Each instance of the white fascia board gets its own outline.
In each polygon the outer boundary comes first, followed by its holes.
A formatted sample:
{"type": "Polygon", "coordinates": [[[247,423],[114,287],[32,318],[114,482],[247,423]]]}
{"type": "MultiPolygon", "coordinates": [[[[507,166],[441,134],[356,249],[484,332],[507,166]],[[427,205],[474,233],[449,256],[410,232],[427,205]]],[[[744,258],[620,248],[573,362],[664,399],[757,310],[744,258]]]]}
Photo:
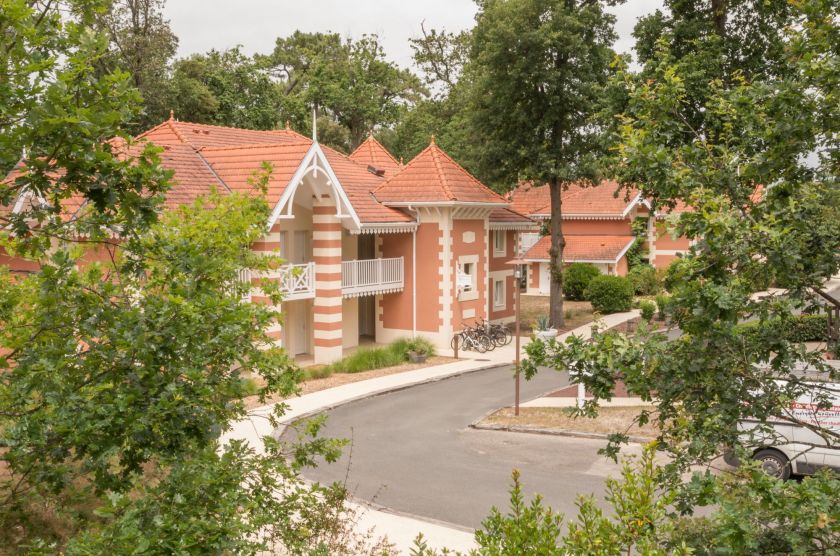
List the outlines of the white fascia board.
{"type": "Polygon", "coordinates": [[[355,225],[354,229],[358,231],[361,227],[360,220],[320,146],[317,142],[313,142],[297,169],[288,183],[284,191],[273,210],[268,222],[268,230],[272,228],[281,215],[284,209],[292,200],[296,191],[313,162],[318,163],[329,179],[339,199],[347,209],[355,225]]]}
{"type": "Polygon", "coordinates": [[[637,238],[633,238],[619,253],[614,262],[616,265],[621,259],[634,244],[637,238]]]}
{"type": "Polygon", "coordinates": [[[393,202],[383,201],[382,204],[386,206],[395,207],[408,207],[406,208],[416,207],[484,207],[496,209],[499,208],[507,208],[511,205],[508,203],[470,202],[452,201],[444,202],[432,201],[428,202],[424,201],[420,202],[415,201],[401,202],[393,202]]]}
{"type": "Polygon", "coordinates": [[[350,202],[334,171],[329,163],[325,154],[318,143],[316,142],[312,145],[320,162],[323,164],[323,168],[332,183],[333,189],[343,202],[348,210],[357,230],[361,228],[361,222],[354,208],[350,202]]]}
{"type": "MultiPolygon", "coordinates": [[[[632,209],[641,202],[643,201],[641,192],[639,192],[631,201],[624,210],[622,214],[623,217],[627,217],[632,209]]],[[[649,202],[648,207],[649,209],[649,202]]]]}
{"type": "Polygon", "coordinates": [[[297,188],[301,182],[314,155],[317,143],[313,143],[307,151],[297,169],[287,184],[283,193],[271,213],[267,227],[270,231],[280,216],[283,210],[289,202],[293,199],[297,188]]]}

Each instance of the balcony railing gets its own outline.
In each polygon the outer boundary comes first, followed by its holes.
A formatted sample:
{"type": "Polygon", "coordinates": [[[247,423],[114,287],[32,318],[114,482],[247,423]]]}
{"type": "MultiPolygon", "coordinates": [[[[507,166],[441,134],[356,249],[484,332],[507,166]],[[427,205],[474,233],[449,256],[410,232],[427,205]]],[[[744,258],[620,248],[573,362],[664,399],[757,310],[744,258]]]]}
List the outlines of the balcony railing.
{"type": "Polygon", "coordinates": [[[386,258],[346,261],[342,262],[342,293],[344,297],[355,297],[400,291],[404,288],[404,264],[403,257],[397,258],[386,258]]]}
{"type": "Polygon", "coordinates": [[[313,298],[315,295],[315,266],[313,262],[301,264],[292,264],[284,265],[275,270],[258,273],[256,277],[260,278],[277,281],[279,288],[283,295],[283,299],[287,301],[313,298]]]}

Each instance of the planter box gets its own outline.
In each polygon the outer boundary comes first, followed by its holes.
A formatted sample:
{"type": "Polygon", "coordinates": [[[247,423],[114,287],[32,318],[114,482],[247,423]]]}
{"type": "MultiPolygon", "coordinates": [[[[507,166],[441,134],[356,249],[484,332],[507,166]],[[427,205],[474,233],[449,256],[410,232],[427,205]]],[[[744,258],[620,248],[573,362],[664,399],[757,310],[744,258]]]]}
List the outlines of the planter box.
{"type": "Polygon", "coordinates": [[[424,363],[427,359],[427,355],[423,353],[414,352],[413,350],[408,352],[409,361],[412,363],[424,363]]]}
{"type": "Polygon", "coordinates": [[[546,341],[555,338],[558,334],[557,329],[553,329],[541,330],[537,331],[535,335],[541,340],[546,341]]]}

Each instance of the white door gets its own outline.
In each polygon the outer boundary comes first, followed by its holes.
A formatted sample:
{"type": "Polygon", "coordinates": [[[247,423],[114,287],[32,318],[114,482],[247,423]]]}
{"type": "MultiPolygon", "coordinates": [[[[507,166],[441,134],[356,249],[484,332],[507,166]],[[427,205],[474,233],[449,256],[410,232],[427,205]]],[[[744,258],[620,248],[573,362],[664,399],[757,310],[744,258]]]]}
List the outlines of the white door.
{"type": "Polygon", "coordinates": [[[546,294],[550,293],[550,281],[549,264],[545,263],[539,263],[539,289],[540,293],[546,294]]]}
{"type": "Polygon", "coordinates": [[[306,302],[289,303],[290,310],[294,306],[294,310],[289,311],[290,328],[293,336],[292,348],[294,356],[309,353],[309,313],[306,302]]]}

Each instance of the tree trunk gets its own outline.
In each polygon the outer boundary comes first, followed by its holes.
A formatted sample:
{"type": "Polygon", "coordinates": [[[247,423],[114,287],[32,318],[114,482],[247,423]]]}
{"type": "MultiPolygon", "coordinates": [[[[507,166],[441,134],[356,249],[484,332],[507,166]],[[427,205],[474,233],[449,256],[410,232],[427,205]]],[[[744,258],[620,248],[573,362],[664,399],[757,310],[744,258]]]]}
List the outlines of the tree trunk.
{"type": "Polygon", "coordinates": [[[563,262],[563,251],[566,244],[562,229],[562,185],[556,177],[549,183],[551,204],[551,219],[550,223],[551,241],[549,271],[550,269],[550,306],[549,317],[553,327],[560,328],[564,327],[564,315],[563,276],[562,272],[563,262]]]}

